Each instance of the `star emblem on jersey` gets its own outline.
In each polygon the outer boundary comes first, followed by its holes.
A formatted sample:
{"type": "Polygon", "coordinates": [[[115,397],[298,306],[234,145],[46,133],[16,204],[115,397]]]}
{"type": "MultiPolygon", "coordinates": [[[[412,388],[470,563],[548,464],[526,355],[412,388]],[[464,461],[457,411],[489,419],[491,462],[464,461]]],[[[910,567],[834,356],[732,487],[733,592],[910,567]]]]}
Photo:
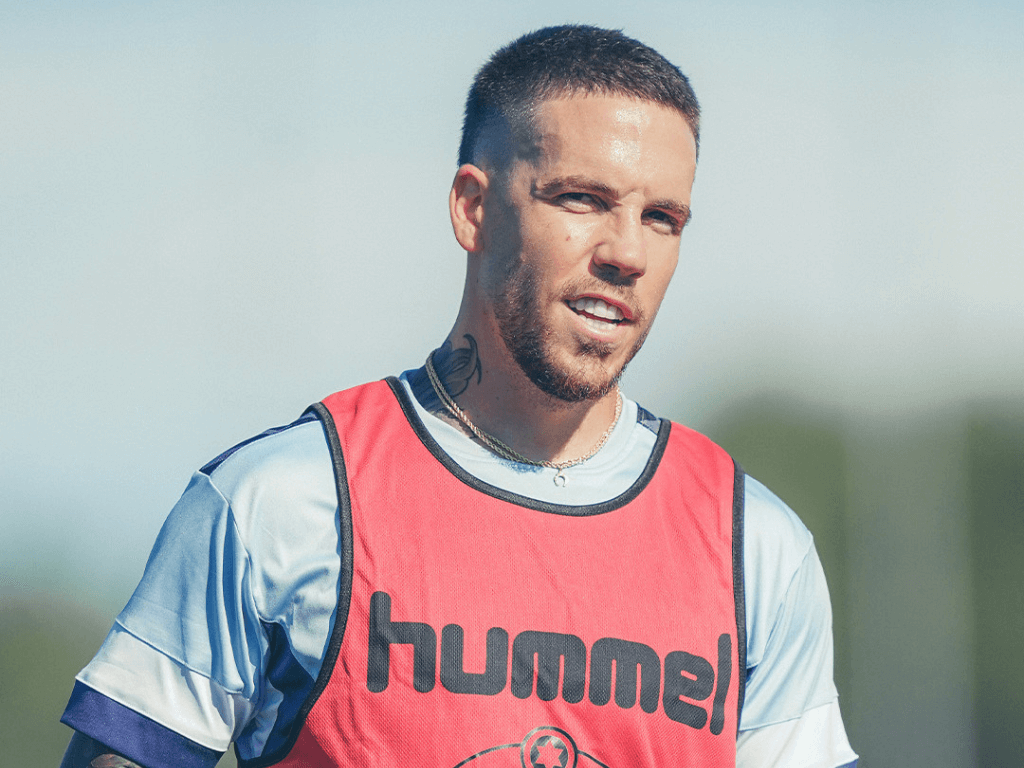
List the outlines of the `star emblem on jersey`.
{"type": "Polygon", "coordinates": [[[562,741],[554,736],[545,736],[536,741],[531,750],[531,759],[533,768],[565,768],[565,759],[568,755],[568,751],[562,741]]]}
{"type": "Polygon", "coordinates": [[[453,768],[535,768],[609,768],[608,764],[587,753],[578,750],[574,740],[565,730],[552,726],[539,726],[530,731],[520,742],[506,743],[486,748],[456,764],[453,768]]]}
{"type": "Polygon", "coordinates": [[[577,763],[577,749],[571,737],[563,730],[552,727],[539,727],[530,732],[523,740],[521,744],[520,754],[523,768],[575,768],[577,763]]]}

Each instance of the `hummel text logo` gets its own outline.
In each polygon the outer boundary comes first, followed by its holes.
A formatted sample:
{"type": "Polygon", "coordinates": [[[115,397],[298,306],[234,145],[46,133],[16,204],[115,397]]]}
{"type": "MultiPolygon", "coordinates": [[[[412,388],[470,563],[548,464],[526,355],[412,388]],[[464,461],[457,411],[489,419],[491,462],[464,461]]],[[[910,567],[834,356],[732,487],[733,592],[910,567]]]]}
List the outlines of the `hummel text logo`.
{"type": "MultiPolygon", "coordinates": [[[[587,686],[588,648],[576,635],[537,631],[521,631],[511,643],[511,676],[509,672],[509,632],[497,626],[488,630],[486,638],[486,666],[482,674],[463,671],[464,628],[452,622],[441,629],[440,682],[447,691],[458,694],[496,695],[509,686],[513,695],[523,700],[535,694],[542,701],[552,701],[557,697],[561,678],[561,696],[567,703],[580,703],[587,694],[591,703],[600,706],[610,703],[614,668],[615,705],[627,710],[639,702],[643,712],[656,713],[659,702],[667,718],[699,730],[710,722],[709,731],[716,736],[723,731],[725,719],[725,702],[731,680],[732,643],[729,633],[719,635],[717,667],[703,657],[683,651],[669,652],[663,661],[647,644],[607,637],[596,640],[589,650],[589,690],[587,686]],[[695,703],[712,698],[710,718],[707,709],[695,703]]],[[[384,591],[373,592],[370,603],[367,687],[373,693],[383,692],[390,682],[390,650],[392,645],[413,645],[413,688],[423,694],[435,689],[438,655],[436,630],[426,623],[391,620],[391,597],[384,591]]]]}

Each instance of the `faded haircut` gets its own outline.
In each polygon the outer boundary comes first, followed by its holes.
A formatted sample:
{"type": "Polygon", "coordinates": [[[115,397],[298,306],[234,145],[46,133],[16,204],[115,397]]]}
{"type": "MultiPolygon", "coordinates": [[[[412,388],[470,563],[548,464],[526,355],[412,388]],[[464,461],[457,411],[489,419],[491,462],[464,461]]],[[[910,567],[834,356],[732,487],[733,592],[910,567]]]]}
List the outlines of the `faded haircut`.
{"type": "Polygon", "coordinates": [[[676,110],[685,118],[699,146],[699,104],[686,76],[657,51],[619,31],[581,25],[566,25],[544,28],[527,34],[498,50],[478,72],[468,95],[458,160],[460,164],[476,162],[480,153],[493,154],[481,146],[486,134],[500,132],[511,138],[522,140],[532,128],[531,117],[534,108],[544,100],[582,95],[614,95],[657,103],[676,110]]]}

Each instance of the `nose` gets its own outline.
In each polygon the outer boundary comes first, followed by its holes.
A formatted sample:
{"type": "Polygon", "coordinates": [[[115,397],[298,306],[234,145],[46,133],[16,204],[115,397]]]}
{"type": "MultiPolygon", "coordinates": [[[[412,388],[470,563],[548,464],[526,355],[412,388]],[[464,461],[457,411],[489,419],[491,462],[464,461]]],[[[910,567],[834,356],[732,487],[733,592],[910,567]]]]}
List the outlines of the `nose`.
{"type": "Polygon", "coordinates": [[[646,245],[644,239],[644,229],[640,221],[620,210],[617,215],[609,216],[608,229],[593,253],[592,260],[597,276],[615,283],[626,283],[634,281],[645,273],[647,265],[646,245]]]}

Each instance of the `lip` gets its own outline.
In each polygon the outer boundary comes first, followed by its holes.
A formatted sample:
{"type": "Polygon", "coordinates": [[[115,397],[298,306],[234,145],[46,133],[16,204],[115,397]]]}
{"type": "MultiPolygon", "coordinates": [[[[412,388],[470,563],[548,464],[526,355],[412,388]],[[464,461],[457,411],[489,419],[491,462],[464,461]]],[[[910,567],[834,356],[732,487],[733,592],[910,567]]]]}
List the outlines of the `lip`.
{"type": "MultiPolygon", "coordinates": [[[[573,296],[565,301],[567,305],[578,300],[589,298],[599,300],[617,308],[623,315],[622,323],[632,323],[635,319],[635,314],[631,308],[626,304],[620,301],[599,293],[594,293],[586,292],[573,296]]],[[[574,311],[570,305],[570,310],[574,311]]]]}

